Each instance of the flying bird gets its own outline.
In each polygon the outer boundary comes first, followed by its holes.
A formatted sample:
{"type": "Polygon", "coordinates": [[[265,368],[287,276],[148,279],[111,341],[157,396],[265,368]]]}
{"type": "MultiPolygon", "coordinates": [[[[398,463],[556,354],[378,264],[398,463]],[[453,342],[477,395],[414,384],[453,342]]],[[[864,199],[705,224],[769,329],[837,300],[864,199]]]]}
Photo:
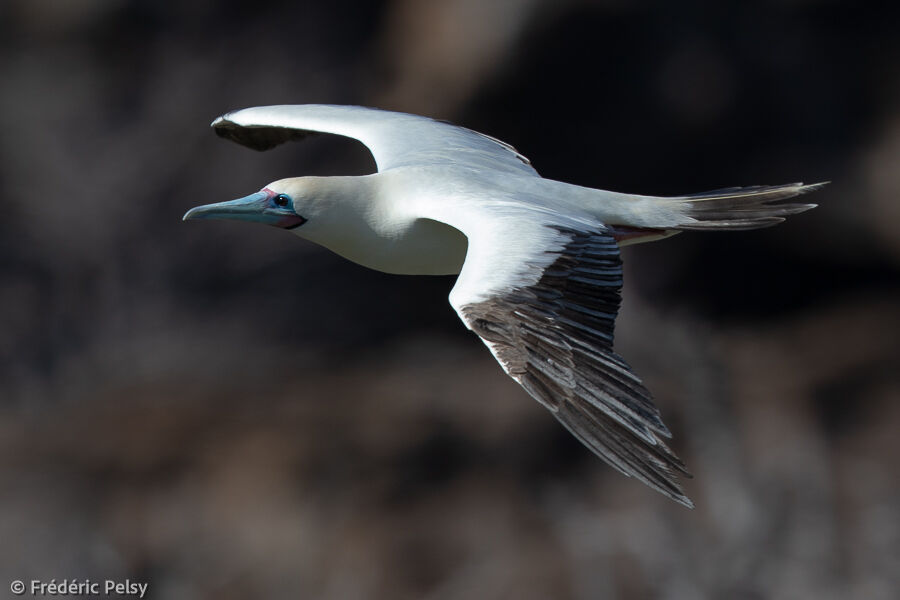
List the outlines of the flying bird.
{"type": "Polygon", "coordinates": [[[738,187],[679,197],[652,197],[604,191],[542,178],[523,155],[510,145],[485,134],[426,117],[354,106],[285,105],[249,108],[225,114],[211,124],[218,135],[259,151],[321,132],[358,139],[372,152],[378,172],[365,176],[297,177],[278,180],[243,198],[192,208],[183,219],[232,219],[278,226],[366,267],[393,274],[432,275],[459,274],[448,299],[466,326],[481,338],[505,371],[592,451],[624,475],[631,476],[687,507],[693,506],[680,485],[679,475],[690,476],[683,463],[665,443],[671,435],[641,380],[613,349],[613,334],[623,280],[620,245],[656,240],[687,230],[745,230],[771,226],[817,205],[777,202],[820,188],[823,184],[738,187]]]}

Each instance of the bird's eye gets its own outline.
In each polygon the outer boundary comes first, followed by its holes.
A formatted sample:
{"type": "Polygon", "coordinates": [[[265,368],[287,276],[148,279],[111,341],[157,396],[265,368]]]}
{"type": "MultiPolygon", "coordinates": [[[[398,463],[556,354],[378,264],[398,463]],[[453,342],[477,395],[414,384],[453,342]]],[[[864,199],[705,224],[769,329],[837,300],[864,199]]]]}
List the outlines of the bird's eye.
{"type": "Polygon", "coordinates": [[[290,199],[287,195],[283,194],[277,194],[273,200],[275,205],[279,207],[286,207],[290,203],[290,199]]]}

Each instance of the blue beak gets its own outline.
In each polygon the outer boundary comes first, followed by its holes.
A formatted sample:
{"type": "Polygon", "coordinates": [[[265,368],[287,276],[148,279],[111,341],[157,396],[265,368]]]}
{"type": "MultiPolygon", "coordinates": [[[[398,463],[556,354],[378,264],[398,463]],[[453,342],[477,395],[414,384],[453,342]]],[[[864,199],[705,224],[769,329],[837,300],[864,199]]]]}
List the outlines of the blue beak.
{"type": "Polygon", "coordinates": [[[255,193],[242,198],[230,201],[199,206],[191,209],[184,215],[183,220],[196,219],[207,219],[236,220],[254,222],[291,229],[303,224],[306,220],[294,212],[292,207],[279,207],[271,203],[275,193],[266,190],[255,193]]]}
{"type": "Polygon", "coordinates": [[[236,200],[199,206],[191,209],[184,215],[183,220],[196,219],[228,219],[250,221],[267,222],[262,218],[268,202],[268,195],[263,192],[258,192],[236,200]]]}

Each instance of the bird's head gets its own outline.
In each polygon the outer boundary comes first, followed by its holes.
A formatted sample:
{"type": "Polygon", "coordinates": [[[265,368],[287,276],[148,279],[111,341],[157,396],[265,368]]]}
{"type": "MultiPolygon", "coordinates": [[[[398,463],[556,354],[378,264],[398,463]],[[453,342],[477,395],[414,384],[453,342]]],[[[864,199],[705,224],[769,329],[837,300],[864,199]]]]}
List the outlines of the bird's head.
{"type": "Polygon", "coordinates": [[[261,223],[291,230],[301,227],[317,214],[317,203],[312,178],[304,177],[279,180],[269,184],[258,192],[235,200],[199,206],[191,209],[184,215],[183,220],[196,219],[213,219],[236,220],[261,223]]]}

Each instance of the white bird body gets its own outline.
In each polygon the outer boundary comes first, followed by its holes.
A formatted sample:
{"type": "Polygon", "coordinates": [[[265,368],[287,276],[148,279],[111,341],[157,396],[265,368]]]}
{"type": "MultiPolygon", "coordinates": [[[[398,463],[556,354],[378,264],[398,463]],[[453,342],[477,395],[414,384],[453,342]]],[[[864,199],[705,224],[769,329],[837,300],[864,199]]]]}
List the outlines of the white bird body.
{"type": "Polygon", "coordinates": [[[257,221],[283,227],[358,264],[388,273],[429,275],[460,274],[449,300],[468,328],[479,335],[504,369],[581,441],[611,465],[685,505],[692,505],[677,483],[675,472],[688,473],[662,439],[670,436],[641,381],[611,347],[622,279],[618,245],[663,238],[686,229],[751,229],[776,224],[788,216],[814,207],[810,204],[770,204],[819,187],[796,185],[731,189],[674,198],[639,196],[593,189],[542,178],[514,148],[489,136],[427,118],[358,107],[309,105],[250,108],[225,115],[212,123],[218,134],[259,150],[321,131],[359,139],[372,151],[379,172],[359,177],[302,177],[279,180],[246,198],[192,209],[184,218],[225,218],[257,221]]]}
{"type": "MultiPolygon", "coordinates": [[[[323,192],[334,197],[309,224],[293,230],[296,235],[319,244],[341,256],[366,267],[393,274],[426,275],[458,274],[462,268],[468,243],[464,232],[478,225],[480,215],[514,212],[524,219],[523,211],[532,211],[534,222],[543,225],[553,222],[553,214],[587,223],[659,229],[669,232],[641,237],[642,242],[676,233],[665,228],[678,226],[684,219],[678,200],[630,195],[588,188],[529,175],[508,177],[499,182],[492,181],[473,169],[434,166],[418,167],[405,166],[366,176],[321,178],[323,192]]],[[[289,194],[296,193],[289,179],[272,185],[289,194]]],[[[316,185],[314,177],[303,178],[302,186],[316,185]]]]}

